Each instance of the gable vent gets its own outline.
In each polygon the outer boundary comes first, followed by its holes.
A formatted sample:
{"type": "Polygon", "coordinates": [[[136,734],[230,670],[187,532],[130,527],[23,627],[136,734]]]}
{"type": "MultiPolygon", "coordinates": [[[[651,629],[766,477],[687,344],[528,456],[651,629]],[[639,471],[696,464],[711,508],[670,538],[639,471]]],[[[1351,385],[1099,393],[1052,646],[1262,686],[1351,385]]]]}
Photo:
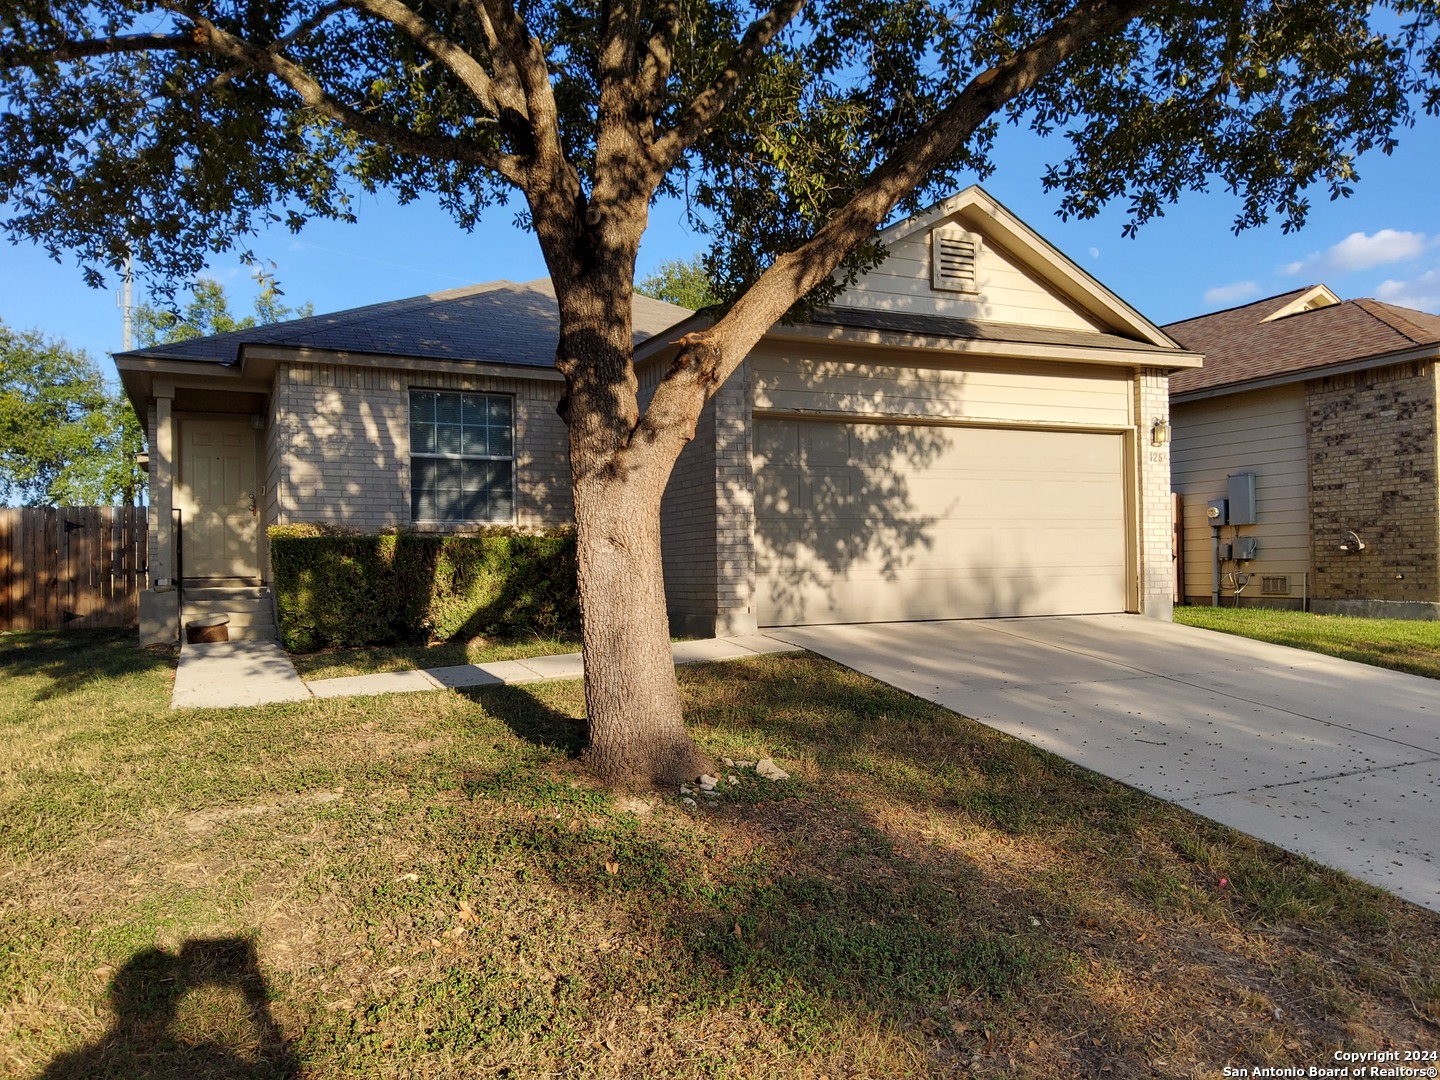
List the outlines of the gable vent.
{"type": "Polygon", "coordinates": [[[979,235],[951,227],[932,231],[932,285],[933,289],[973,293],[979,292],[977,268],[982,239],[979,235]]]}

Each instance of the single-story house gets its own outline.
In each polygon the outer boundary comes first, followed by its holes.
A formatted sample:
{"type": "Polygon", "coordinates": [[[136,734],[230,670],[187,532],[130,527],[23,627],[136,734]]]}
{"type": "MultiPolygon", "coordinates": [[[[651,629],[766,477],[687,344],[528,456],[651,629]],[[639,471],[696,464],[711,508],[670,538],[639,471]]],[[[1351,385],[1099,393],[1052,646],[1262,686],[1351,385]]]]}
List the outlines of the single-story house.
{"type": "Polygon", "coordinates": [[[1437,361],[1440,357],[1440,316],[1367,299],[1343,301],[1325,285],[1315,285],[1165,327],[1175,341],[1206,356],[1203,369],[1180,371],[1171,381],[1173,487],[1183,501],[1183,564],[1178,595],[1190,603],[1255,604],[1331,612],[1429,618],[1440,616],[1440,488],[1437,484],[1437,361]]]}
{"type": "MultiPolygon", "coordinates": [[[[1170,373],[1201,361],[1071,262],[979,187],[973,187],[879,234],[890,257],[804,321],[775,327],[711,400],[672,477],[662,510],[667,602],[677,631],[730,634],[771,625],[1129,611],[1169,617],[1173,582],[1167,431],[1170,373]]],[[[150,463],[152,538],[142,632],[147,640],[174,640],[180,612],[174,590],[261,589],[269,582],[266,527],[319,520],[358,528],[475,529],[491,523],[554,527],[570,520],[566,432],[554,409],[563,385],[552,365],[559,321],[550,284],[501,282],[117,355],[122,382],[146,426],[150,463]]],[[[706,316],[636,297],[637,368],[643,396],[658,383],[678,337],[706,316]]]]}

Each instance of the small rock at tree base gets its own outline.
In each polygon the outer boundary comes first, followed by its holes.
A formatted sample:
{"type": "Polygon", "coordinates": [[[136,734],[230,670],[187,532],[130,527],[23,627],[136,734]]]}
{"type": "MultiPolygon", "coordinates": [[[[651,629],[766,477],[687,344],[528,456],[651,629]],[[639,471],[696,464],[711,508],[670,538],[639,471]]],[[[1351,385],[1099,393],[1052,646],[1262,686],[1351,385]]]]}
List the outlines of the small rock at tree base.
{"type": "Polygon", "coordinates": [[[727,767],[734,767],[735,763],[732,758],[727,757],[723,757],[721,763],[727,767]]]}
{"type": "Polygon", "coordinates": [[[779,767],[772,759],[767,757],[761,759],[756,765],[756,771],[759,776],[774,781],[789,779],[789,774],[779,767]]]}
{"type": "Polygon", "coordinates": [[[718,778],[708,774],[704,774],[699,777],[698,783],[702,791],[714,791],[718,782],[718,778]]]}

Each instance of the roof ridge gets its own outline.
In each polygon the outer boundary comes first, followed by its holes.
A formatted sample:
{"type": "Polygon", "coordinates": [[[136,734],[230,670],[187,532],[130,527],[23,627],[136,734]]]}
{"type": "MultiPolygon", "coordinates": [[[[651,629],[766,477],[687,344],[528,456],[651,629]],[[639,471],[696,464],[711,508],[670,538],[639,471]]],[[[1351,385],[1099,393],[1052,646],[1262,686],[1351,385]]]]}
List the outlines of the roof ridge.
{"type": "Polygon", "coordinates": [[[1265,297],[1198,315],[1164,324],[1160,329],[1165,329],[1229,313],[1240,311],[1246,308],[1262,305],[1274,301],[1296,297],[1314,288],[1320,283],[1304,286],[1286,292],[1265,297]]]}
{"type": "Polygon", "coordinates": [[[408,308],[449,301],[493,291],[514,283],[504,279],[468,285],[435,293],[423,294],[344,309],[336,312],[314,315],[301,319],[285,320],[262,327],[253,327],[251,332],[273,329],[293,331],[322,324],[329,328],[352,325],[380,315],[389,315],[408,308]]]}
{"type": "Polygon", "coordinates": [[[1357,298],[1351,302],[1375,318],[1408,338],[1417,345],[1440,343],[1440,332],[1429,330],[1409,318],[1404,312],[1412,310],[1378,301],[1371,298],[1357,298]]]}
{"type": "Polygon", "coordinates": [[[331,330],[354,325],[382,315],[388,316],[409,308],[481,294],[517,284],[504,279],[473,284],[439,292],[384,301],[293,319],[289,319],[171,342],[164,342],[127,351],[133,353],[147,353],[159,357],[193,342],[201,341],[218,345],[234,342],[237,346],[248,344],[276,344],[277,340],[320,328],[331,330]]]}

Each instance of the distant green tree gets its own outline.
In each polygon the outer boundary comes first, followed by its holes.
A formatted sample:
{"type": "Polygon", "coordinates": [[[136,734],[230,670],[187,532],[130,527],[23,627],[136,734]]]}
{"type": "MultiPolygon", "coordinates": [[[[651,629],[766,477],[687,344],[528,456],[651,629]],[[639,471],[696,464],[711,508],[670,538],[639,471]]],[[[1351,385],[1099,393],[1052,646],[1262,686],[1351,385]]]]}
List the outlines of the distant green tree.
{"type": "Polygon", "coordinates": [[[290,307],[281,301],[281,293],[272,275],[257,271],[255,277],[262,287],[253,304],[254,314],[237,318],[233,313],[223,285],[213,278],[199,277],[191,289],[191,299],[181,312],[144,304],[134,309],[133,320],[135,335],[141,347],[172,343],[309,316],[313,314],[313,303],[290,307]]]}
{"type": "Polygon", "coordinates": [[[668,260],[659,264],[652,273],[637,284],[636,291],[641,294],[694,310],[698,310],[718,303],[720,299],[710,275],[706,269],[701,255],[687,259],[668,260]]]}
{"type": "Polygon", "coordinates": [[[107,386],[100,367],[85,351],[70,348],[63,339],[46,337],[38,330],[18,332],[0,322],[0,499],[9,504],[50,505],[96,505],[137,502],[145,482],[134,457],[143,447],[141,428],[124,394],[107,386]]]}

